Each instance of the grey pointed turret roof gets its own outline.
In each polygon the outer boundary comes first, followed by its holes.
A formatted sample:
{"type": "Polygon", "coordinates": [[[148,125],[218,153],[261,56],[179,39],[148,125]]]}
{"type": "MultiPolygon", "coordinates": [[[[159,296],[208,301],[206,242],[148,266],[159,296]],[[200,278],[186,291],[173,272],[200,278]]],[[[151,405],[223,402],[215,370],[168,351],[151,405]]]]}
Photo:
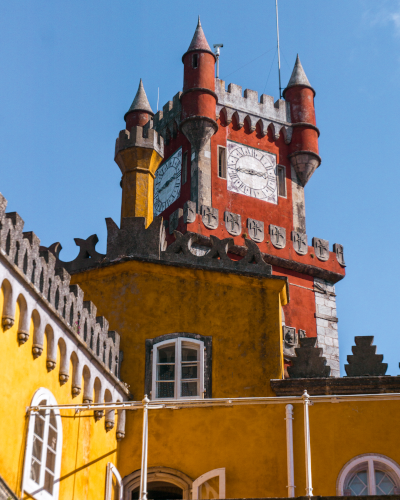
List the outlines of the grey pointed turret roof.
{"type": "Polygon", "coordinates": [[[306,75],[300,60],[299,55],[297,55],[297,56],[294,68],[290,79],[285,91],[289,88],[295,86],[304,86],[308,87],[313,90],[314,90],[311,85],[306,75]]]}
{"type": "Polygon", "coordinates": [[[183,57],[185,56],[187,52],[198,51],[203,51],[211,53],[215,59],[215,55],[212,51],[208,43],[201,25],[200,16],[198,18],[198,23],[193,37],[189,47],[183,57]]]}
{"type": "Polygon", "coordinates": [[[131,106],[125,115],[125,116],[131,112],[136,111],[142,111],[154,115],[148,100],[143,84],[142,79],[140,79],[139,86],[135,97],[133,101],[131,106]]]}

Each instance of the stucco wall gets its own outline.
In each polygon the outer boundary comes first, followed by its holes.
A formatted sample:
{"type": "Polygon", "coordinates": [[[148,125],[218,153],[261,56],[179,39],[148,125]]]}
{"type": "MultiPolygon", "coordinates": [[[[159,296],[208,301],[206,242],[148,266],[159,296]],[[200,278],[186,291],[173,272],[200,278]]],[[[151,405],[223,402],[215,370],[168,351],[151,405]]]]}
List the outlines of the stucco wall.
{"type": "MultiPolygon", "coordinates": [[[[0,435],[0,468],[1,474],[10,487],[20,496],[27,428],[26,407],[30,406],[32,398],[39,387],[45,387],[53,394],[58,404],[71,404],[82,403],[83,393],[73,399],[71,395],[72,377],[63,386],[59,383],[60,350],[57,350],[57,369],[48,372],[46,368],[46,355],[34,359],[32,355],[33,331],[33,322],[31,322],[29,338],[25,344],[19,345],[17,338],[17,333],[20,311],[17,303],[14,326],[6,331],[0,326],[1,347],[0,352],[0,365],[2,369],[0,397],[1,418],[0,435]]],[[[104,499],[105,478],[107,462],[116,462],[116,453],[118,444],[116,440],[116,427],[107,433],[104,426],[104,418],[95,423],[93,412],[76,415],[73,410],[62,411],[63,441],[59,500],[88,498],[98,500],[104,499]]],[[[0,291],[0,311],[3,311],[3,291],[0,291]]],[[[44,353],[47,353],[47,339],[45,335],[44,340],[44,353]]]]}
{"type": "Polygon", "coordinates": [[[121,378],[129,384],[135,399],[142,399],[144,394],[145,354],[145,340],[172,333],[187,332],[213,337],[212,382],[212,397],[225,397],[266,396],[272,394],[269,384],[270,378],[282,378],[281,325],[281,301],[286,302],[286,287],[284,279],[257,278],[147,263],[134,260],[74,275],[73,280],[81,285],[90,300],[96,300],[99,310],[106,313],[110,321],[110,328],[118,327],[123,340],[121,346],[124,352],[124,360],[122,365],[121,378]]]}

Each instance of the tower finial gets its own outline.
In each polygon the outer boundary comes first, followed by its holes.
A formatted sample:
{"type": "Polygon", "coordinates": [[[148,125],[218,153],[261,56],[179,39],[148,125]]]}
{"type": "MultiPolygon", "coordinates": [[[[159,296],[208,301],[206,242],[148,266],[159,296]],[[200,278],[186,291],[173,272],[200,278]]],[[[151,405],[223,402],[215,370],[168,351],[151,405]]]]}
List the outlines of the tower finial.
{"type": "Polygon", "coordinates": [[[298,53],[297,56],[293,71],[291,77],[287,86],[285,90],[291,87],[300,85],[303,86],[308,87],[312,89],[311,85],[306,75],[302,65],[298,53]]]}
{"type": "Polygon", "coordinates": [[[139,111],[154,115],[146,94],[141,77],[139,86],[136,94],[131,106],[125,115],[125,119],[128,114],[132,112],[139,111]]]}
{"type": "Polygon", "coordinates": [[[198,16],[198,23],[192,40],[187,52],[198,50],[201,51],[205,51],[209,52],[213,54],[208,43],[201,25],[200,16],[198,16]]]}

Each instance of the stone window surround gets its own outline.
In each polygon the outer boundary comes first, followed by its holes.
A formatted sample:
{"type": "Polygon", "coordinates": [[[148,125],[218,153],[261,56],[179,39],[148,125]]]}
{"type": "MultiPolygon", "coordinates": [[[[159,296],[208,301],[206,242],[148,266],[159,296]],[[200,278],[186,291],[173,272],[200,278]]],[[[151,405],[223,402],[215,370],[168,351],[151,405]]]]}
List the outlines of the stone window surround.
{"type": "Polygon", "coordinates": [[[212,336],[203,336],[198,334],[183,332],[179,333],[164,334],[153,339],[146,339],[145,346],[145,394],[151,395],[153,378],[152,375],[152,369],[153,347],[162,342],[169,340],[175,340],[179,338],[187,339],[189,341],[192,339],[203,342],[204,346],[204,398],[212,398],[212,336]]]}
{"type": "MultiPolygon", "coordinates": [[[[393,460],[381,454],[368,453],[356,456],[346,463],[340,472],[336,484],[336,491],[338,496],[346,496],[345,492],[345,488],[353,474],[366,468],[361,465],[366,463],[367,472],[368,476],[377,469],[387,473],[396,485],[394,493],[399,495],[400,491],[400,466],[393,460]]],[[[367,495],[376,495],[376,491],[370,491],[367,495]]],[[[370,479],[367,480],[371,485],[370,479]]]]}

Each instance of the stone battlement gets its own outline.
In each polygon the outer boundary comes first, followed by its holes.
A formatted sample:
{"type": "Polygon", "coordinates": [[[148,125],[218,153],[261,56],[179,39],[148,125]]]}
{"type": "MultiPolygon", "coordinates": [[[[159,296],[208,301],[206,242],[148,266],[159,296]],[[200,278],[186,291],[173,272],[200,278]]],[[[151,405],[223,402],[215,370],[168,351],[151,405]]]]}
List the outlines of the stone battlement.
{"type": "Polygon", "coordinates": [[[151,127],[151,121],[149,124],[143,127],[137,126],[132,127],[131,131],[125,130],[120,130],[119,136],[116,140],[115,151],[115,157],[117,157],[118,153],[122,150],[133,147],[139,147],[149,149],[153,149],[158,152],[162,158],[164,155],[164,139],[158,132],[151,127]]]}
{"type": "MultiPolygon", "coordinates": [[[[40,246],[40,239],[32,232],[23,232],[24,222],[17,212],[5,213],[7,201],[0,193],[0,247],[1,255],[14,267],[18,268],[20,275],[34,287],[44,301],[55,313],[66,328],[74,335],[79,337],[84,341],[91,356],[95,357],[106,369],[113,376],[119,378],[122,355],[120,351],[120,335],[114,331],[109,331],[109,324],[106,318],[97,316],[97,308],[92,302],[84,300],[84,291],[77,285],[70,285],[70,275],[65,268],[56,265],[57,259],[51,250],[40,246]]],[[[13,308],[17,297],[11,297],[4,303],[2,322],[3,327],[9,329],[14,323],[14,312],[13,308]]],[[[17,334],[20,343],[25,343],[29,335],[29,325],[17,334]]],[[[34,357],[41,354],[43,347],[40,343],[32,348],[34,357]]]]}
{"type": "Polygon", "coordinates": [[[180,98],[183,92],[179,92],[174,96],[172,101],[168,101],[163,107],[163,110],[158,111],[155,115],[153,121],[153,127],[157,132],[161,134],[165,141],[167,140],[168,136],[171,137],[175,136],[180,124],[181,108],[180,98]]]}
{"type": "Polygon", "coordinates": [[[244,121],[247,120],[252,131],[254,131],[258,122],[264,136],[267,132],[269,126],[272,128],[275,138],[278,138],[281,132],[283,133],[287,143],[290,142],[292,133],[289,103],[280,99],[275,102],[272,96],[264,94],[258,100],[258,92],[250,89],[245,89],[243,95],[241,86],[230,83],[227,90],[225,88],[225,81],[216,78],[216,93],[218,97],[217,110],[217,116],[224,114],[225,119],[228,124],[232,121],[233,115],[236,115],[237,122],[240,128],[244,125],[244,121]]]}

